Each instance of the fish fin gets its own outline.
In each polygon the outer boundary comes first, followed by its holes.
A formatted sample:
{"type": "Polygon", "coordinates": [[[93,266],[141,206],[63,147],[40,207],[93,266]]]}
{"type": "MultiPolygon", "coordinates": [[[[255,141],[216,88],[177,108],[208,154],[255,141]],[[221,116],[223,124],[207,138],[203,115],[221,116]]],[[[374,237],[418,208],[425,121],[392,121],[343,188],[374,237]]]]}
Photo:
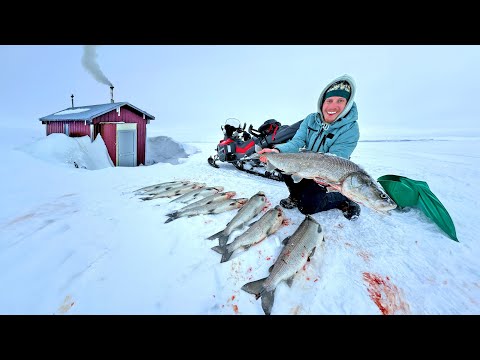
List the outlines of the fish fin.
{"type": "Polygon", "coordinates": [[[145,197],[139,198],[144,201],[149,200],[153,199],[152,198],[150,195],[149,197],[145,197]]]}
{"type": "Polygon", "coordinates": [[[316,247],[314,247],[309,255],[307,259],[307,261],[311,261],[312,256],[313,257],[316,247]]]}
{"type": "Polygon", "coordinates": [[[288,242],[291,236],[289,236],[285,238],[282,242],[283,245],[287,245],[288,242]]]}
{"type": "Polygon", "coordinates": [[[209,210],[207,214],[214,214],[215,213],[215,209],[210,209],[212,210],[209,210]]]}
{"type": "Polygon", "coordinates": [[[300,181],[304,178],[296,174],[292,174],[291,176],[294,182],[295,183],[301,182],[300,181]]]}
{"type": "Polygon", "coordinates": [[[168,223],[178,218],[177,216],[173,216],[171,217],[164,222],[167,223],[168,223]]]}
{"type": "Polygon", "coordinates": [[[268,270],[269,273],[271,273],[272,269],[273,271],[274,264],[270,266],[268,270]]]}
{"type": "Polygon", "coordinates": [[[166,216],[171,217],[176,217],[178,213],[178,211],[174,211],[174,212],[166,214],[166,216]]]}
{"type": "Polygon", "coordinates": [[[220,237],[224,230],[222,230],[208,237],[207,240],[213,240],[219,237],[220,237]]]}
{"type": "Polygon", "coordinates": [[[226,248],[222,255],[221,262],[221,263],[225,262],[229,260],[233,253],[234,252],[229,252],[226,248]]]}
{"type": "Polygon", "coordinates": [[[291,287],[293,282],[294,276],[292,276],[286,280],[287,285],[290,287],[291,287]]]}
{"type": "Polygon", "coordinates": [[[225,248],[220,246],[215,246],[211,248],[213,250],[217,252],[218,253],[223,254],[225,250],[225,248]]]}
{"type": "Polygon", "coordinates": [[[303,153],[313,153],[316,151],[309,150],[305,148],[299,148],[298,152],[303,153]]]}
{"type": "Polygon", "coordinates": [[[274,170],[277,168],[269,162],[267,162],[266,169],[268,171],[274,170]]]}
{"type": "Polygon", "coordinates": [[[265,314],[270,316],[274,301],[274,293],[275,289],[271,291],[264,291],[262,295],[261,296],[262,309],[263,309],[265,314]]]}
{"type": "Polygon", "coordinates": [[[241,288],[241,290],[243,290],[247,292],[256,296],[256,299],[258,299],[263,291],[263,285],[264,281],[268,278],[264,278],[257,280],[244,284],[241,288]]]}

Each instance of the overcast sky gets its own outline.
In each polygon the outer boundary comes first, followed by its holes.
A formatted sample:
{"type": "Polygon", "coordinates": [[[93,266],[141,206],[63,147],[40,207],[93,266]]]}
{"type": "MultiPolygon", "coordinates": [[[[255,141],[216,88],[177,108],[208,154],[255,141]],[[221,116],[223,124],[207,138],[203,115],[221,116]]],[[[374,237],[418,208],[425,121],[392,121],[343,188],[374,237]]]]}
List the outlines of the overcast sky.
{"type": "MultiPolygon", "coordinates": [[[[421,136],[466,133],[478,136],[480,132],[475,110],[480,91],[480,46],[412,45],[344,45],[340,46],[320,45],[303,46],[271,45],[134,45],[96,46],[96,63],[105,76],[114,86],[114,101],[126,101],[156,117],[148,127],[150,133],[167,134],[181,141],[204,140],[217,140],[221,137],[220,126],[230,116],[257,127],[267,119],[274,118],[285,124],[291,124],[316,111],[318,96],[329,81],[345,73],[353,76],[357,85],[356,102],[358,107],[361,140],[392,134],[421,136]]],[[[97,81],[82,64],[84,45],[54,45],[4,46],[0,48],[0,97],[2,102],[1,125],[15,121],[15,127],[41,126],[38,118],[70,107],[73,93],[75,106],[110,103],[110,86],[97,81]]]]}

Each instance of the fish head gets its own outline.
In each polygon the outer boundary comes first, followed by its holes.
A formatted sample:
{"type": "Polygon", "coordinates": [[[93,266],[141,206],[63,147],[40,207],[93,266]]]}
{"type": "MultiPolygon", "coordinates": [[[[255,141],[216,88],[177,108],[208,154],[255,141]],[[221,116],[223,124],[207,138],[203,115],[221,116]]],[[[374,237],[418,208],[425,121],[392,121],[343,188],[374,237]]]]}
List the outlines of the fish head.
{"type": "Polygon", "coordinates": [[[264,204],[264,206],[269,203],[268,199],[263,191],[259,191],[256,195],[256,196],[258,200],[256,201],[259,201],[264,204]]]}
{"type": "Polygon", "coordinates": [[[283,209],[280,205],[276,205],[273,210],[276,211],[278,217],[282,217],[283,219],[284,214],[283,209]]]}
{"type": "Polygon", "coordinates": [[[236,203],[239,208],[246,204],[248,200],[248,198],[240,198],[238,199],[233,199],[236,203]]]}
{"type": "Polygon", "coordinates": [[[386,213],[391,210],[395,209],[397,205],[374,179],[364,172],[354,172],[347,176],[342,183],[341,190],[342,194],[343,194],[350,199],[366,206],[381,213],[386,213]]]}
{"type": "Polygon", "coordinates": [[[255,195],[260,198],[263,200],[261,201],[266,201],[266,194],[262,191],[260,191],[255,194],[255,195]]]}
{"type": "Polygon", "coordinates": [[[235,195],[236,197],[236,192],[234,191],[227,191],[226,193],[225,191],[225,196],[226,194],[228,199],[232,199],[235,195]]]}

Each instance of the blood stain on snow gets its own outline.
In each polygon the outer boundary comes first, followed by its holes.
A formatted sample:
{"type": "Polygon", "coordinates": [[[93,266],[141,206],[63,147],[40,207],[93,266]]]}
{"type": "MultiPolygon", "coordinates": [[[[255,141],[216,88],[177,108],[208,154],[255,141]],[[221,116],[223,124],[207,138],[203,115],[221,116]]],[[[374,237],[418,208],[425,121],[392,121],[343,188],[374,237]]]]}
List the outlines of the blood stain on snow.
{"type": "Polygon", "coordinates": [[[357,254],[358,256],[362,257],[362,258],[365,262],[369,262],[370,260],[370,255],[367,251],[361,250],[362,251],[358,251],[357,254]]]}
{"type": "Polygon", "coordinates": [[[370,297],[384,315],[405,314],[409,314],[410,312],[409,306],[403,298],[402,291],[397,288],[394,284],[392,284],[388,276],[384,278],[377,274],[373,274],[368,272],[363,272],[363,279],[368,285],[368,292],[370,297]]]}

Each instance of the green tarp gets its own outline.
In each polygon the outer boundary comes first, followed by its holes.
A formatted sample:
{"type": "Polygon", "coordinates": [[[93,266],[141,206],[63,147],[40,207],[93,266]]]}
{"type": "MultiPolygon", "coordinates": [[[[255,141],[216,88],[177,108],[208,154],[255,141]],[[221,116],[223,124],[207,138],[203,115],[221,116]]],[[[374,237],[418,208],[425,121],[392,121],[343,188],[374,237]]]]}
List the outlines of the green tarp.
{"type": "Polygon", "coordinates": [[[410,179],[406,177],[397,175],[384,175],[377,179],[387,193],[397,204],[400,208],[409,207],[418,207],[446,233],[453,240],[458,241],[454,224],[448,212],[441,202],[432,192],[426,182],[417,180],[410,179]]]}

